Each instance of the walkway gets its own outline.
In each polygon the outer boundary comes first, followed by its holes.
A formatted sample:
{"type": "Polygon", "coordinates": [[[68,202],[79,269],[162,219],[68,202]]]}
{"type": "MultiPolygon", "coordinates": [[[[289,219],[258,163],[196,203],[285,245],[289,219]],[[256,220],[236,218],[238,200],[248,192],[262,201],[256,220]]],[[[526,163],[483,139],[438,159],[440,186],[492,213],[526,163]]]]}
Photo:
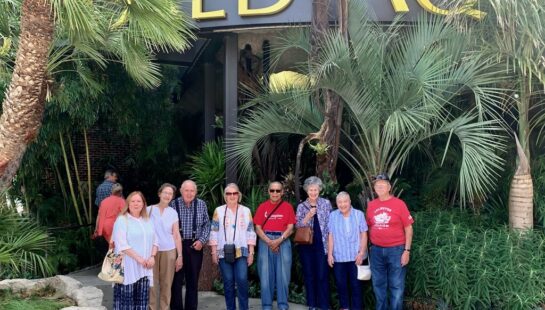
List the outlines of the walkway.
{"type": "MultiPolygon", "coordinates": [[[[81,282],[85,286],[94,286],[102,290],[104,294],[103,305],[109,309],[112,309],[113,300],[112,289],[111,285],[99,279],[97,275],[99,272],[99,267],[95,267],[79,271],[68,275],[69,276],[81,282]]],[[[224,297],[214,292],[199,292],[199,309],[212,309],[216,310],[221,309],[225,309],[224,297]]],[[[259,299],[251,298],[249,302],[250,309],[254,309],[256,310],[261,308],[259,299]]],[[[297,310],[309,309],[302,305],[294,304],[290,303],[290,309],[297,310]]]]}

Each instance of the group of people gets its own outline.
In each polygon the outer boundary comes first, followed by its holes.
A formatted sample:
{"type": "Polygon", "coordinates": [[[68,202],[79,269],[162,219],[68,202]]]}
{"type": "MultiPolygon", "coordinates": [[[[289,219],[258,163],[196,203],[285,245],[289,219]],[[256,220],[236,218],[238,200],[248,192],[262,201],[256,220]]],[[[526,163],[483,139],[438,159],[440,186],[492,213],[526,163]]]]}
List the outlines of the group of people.
{"type": "Polygon", "coordinates": [[[340,192],[336,198],[337,209],[333,211],[331,202],[319,196],[323,182],[317,177],[309,177],[303,184],[308,198],[297,206],[296,211],[290,203],[283,200],[284,188],[280,182],[270,182],[268,189],[269,199],[260,204],[253,216],[249,208],[241,204],[242,194],[237,184],[231,183],[224,188],[224,204],[216,208],[210,221],[205,201],[197,198],[197,185],[191,180],[184,181],[180,188],[181,197],[175,199],[176,188],[170,184],[164,184],[158,189],[159,203],[148,207],[141,191],[128,194],[125,205],[119,212],[118,184],[112,184],[112,203],[104,199],[100,205],[96,234],[104,236],[116,253],[125,253],[125,275],[123,284],[114,284],[114,309],[198,309],[198,281],[203,259],[203,247],[209,245],[213,263],[219,265],[224,287],[226,308],[230,310],[238,308],[248,310],[248,267],[256,261],[260,282],[262,309],[271,309],[276,291],[277,309],[288,309],[288,300],[292,261],[292,245],[289,238],[296,228],[310,227],[313,233],[311,243],[298,245],[304,279],[306,298],[309,309],[330,309],[329,272],[333,271],[341,309],[363,309],[362,283],[357,278],[357,266],[369,259],[371,269],[373,290],[377,301],[376,309],[402,309],[406,266],[409,262],[412,239],[412,218],[405,203],[391,194],[391,185],[387,175],[375,176],[374,189],[378,197],[368,203],[366,214],[352,207],[349,193],[340,192]],[[182,286],[185,282],[186,289],[185,302],[182,297],[182,286]]]}

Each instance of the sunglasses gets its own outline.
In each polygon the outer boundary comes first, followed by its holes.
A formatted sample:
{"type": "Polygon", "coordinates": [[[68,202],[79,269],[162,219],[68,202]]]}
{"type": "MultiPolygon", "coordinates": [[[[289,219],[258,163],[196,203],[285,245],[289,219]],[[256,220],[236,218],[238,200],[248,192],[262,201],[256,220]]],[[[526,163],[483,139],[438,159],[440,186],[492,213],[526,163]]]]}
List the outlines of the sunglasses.
{"type": "Polygon", "coordinates": [[[228,196],[238,196],[239,194],[239,192],[225,192],[225,195],[228,196]]]}
{"type": "Polygon", "coordinates": [[[269,189],[269,192],[272,193],[281,193],[282,191],[282,189],[269,189]]]}

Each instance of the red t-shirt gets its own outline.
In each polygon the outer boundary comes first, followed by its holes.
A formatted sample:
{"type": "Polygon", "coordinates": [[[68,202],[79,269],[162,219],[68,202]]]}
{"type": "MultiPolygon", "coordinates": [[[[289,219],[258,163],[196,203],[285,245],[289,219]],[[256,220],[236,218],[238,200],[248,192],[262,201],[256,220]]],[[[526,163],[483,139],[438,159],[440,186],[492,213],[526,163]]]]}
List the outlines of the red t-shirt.
{"type": "Polygon", "coordinates": [[[414,221],[406,205],[402,200],[392,196],[389,200],[381,201],[377,198],[370,202],[369,202],[366,215],[370,239],[372,244],[383,247],[391,247],[405,244],[405,235],[404,228],[412,224],[414,221]]]}
{"type": "Polygon", "coordinates": [[[269,199],[259,206],[255,213],[254,220],[254,224],[262,226],[265,221],[267,217],[270,217],[262,229],[265,231],[286,231],[287,225],[296,223],[296,219],[295,214],[293,207],[290,203],[284,201],[274,212],[271,216],[271,213],[277,205],[279,203],[272,203],[269,199]]]}

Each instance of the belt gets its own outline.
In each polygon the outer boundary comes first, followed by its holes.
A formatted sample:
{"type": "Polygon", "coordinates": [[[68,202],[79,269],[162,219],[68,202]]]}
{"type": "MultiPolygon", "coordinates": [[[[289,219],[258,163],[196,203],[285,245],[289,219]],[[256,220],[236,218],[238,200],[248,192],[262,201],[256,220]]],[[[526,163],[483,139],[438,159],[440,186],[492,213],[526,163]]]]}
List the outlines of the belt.
{"type": "Polygon", "coordinates": [[[264,231],[266,235],[267,234],[275,236],[279,236],[283,234],[283,232],[281,231],[264,231]]]}

